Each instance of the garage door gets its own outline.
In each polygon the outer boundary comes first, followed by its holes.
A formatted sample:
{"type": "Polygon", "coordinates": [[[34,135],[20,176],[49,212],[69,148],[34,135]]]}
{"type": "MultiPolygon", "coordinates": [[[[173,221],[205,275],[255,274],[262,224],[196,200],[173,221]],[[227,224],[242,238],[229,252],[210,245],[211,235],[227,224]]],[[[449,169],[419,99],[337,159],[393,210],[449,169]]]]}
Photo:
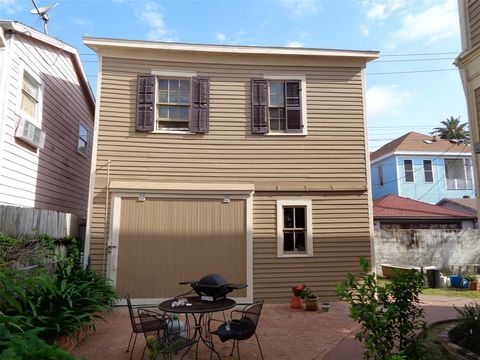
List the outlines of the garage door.
{"type": "MultiPolygon", "coordinates": [[[[190,288],[178,284],[179,281],[190,279],[195,280],[208,273],[220,273],[231,282],[246,283],[246,229],[245,200],[231,200],[228,204],[221,199],[168,199],[147,197],[147,201],[141,202],[134,198],[123,198],[121,204],[121,212],[119,233],[116,286],[120,295],[129,294],[133,298],[166,298],[181,294],[190,288]]],[[[234,292],[235,297],[246,297],[246,290],[234,292]]]]}

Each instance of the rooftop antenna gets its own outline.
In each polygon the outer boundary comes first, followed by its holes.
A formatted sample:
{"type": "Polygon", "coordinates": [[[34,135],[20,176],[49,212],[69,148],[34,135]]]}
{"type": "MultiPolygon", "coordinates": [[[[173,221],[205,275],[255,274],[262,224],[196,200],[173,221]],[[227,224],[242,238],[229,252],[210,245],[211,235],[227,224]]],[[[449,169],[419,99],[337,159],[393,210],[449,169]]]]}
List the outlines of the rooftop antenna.
{"type": "Polygon", "coordinates": [[[32,0],[34,7],[35,8],[30,11],[32,14],[37,14],[39,17],[44,23],[44,32],[47,36],[48,34],[48,23],[49,19],[48,12],[50,10],[58,5],[58,3],[54,3],[46,6],[40,7],[38,7],[34,0],[32,0]]]}

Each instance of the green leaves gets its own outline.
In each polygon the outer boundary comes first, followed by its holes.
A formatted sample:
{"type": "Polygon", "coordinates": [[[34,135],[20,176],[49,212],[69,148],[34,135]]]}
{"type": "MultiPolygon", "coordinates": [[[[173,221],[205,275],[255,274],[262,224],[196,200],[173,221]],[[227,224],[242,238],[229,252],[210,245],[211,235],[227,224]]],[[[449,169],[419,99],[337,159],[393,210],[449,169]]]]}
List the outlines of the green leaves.
{"type": "Polygon", "coordinates": [[[414,271],[410,271],[403,273],[397,273],[392,282],[383,286],[378,283],[374,274],[368,272],[370,265],[366,259],[360,258],[360,264],[361,272],[356,276],[350,273],[346,274],[346,279],[341,283],[337,285],[337,295],[344,301],[350,304],[350,317],[361,325],[361,331],[354,337],[363,343],[366,349],[363,359],[378,359],[403,358],[412,344],[415,340],[416,331],[424,326],[423,311],[418,305],[418,294],[422,291],[423,281],[422,275],[414,271]],[[391,355],[398,355],[396,358],[391,355]]]}

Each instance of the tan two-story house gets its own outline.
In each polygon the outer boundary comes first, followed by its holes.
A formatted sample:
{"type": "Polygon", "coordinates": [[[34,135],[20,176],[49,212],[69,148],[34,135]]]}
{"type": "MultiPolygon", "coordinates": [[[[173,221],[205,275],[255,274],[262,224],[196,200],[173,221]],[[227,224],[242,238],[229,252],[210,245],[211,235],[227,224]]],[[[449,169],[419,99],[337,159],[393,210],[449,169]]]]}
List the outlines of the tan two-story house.
{"type": "Polygon", "coordinates": [[[364,71],[366,63],[378,57],[378,52],[337,50],[183,44],[96,38],[85,38],[84,43],[99,54],[99,64],[93,172],[87,238],[92,267],[107,274],[115,283],[120,295],[128,293],[139,302],[154,302],[189,290],[177,282],[196,278],[212,272],[222,274],[229,282],[249,284],[247,288],[230,294],[241,301],[263,298],[273,303],[290,299],[292,286],[304,282],[322,298],[333,298],[335,285],[350,271],[358,270],[359,256],[371,257],[371,222],[365,111],[364,71]]]}

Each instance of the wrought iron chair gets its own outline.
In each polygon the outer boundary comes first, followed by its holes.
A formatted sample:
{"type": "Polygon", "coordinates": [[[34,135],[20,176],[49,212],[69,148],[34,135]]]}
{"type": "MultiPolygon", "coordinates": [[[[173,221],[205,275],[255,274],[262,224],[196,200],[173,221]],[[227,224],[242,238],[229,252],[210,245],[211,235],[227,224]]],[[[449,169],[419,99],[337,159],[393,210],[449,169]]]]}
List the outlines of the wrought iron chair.
{"type": "MultiPolygon", "coordinates": [[[[262,351],[256,331],[258,323],[263,306],[264,300],[256,300],[253,304],[245,306],[242,310],[233,310],[230,314],[230,320],[222,323],[216,330],[210,333],[214,335],[217,335],[222,342],[233,340],[233,345],[230,356],[232,356],[236,345],[238,358],[240,359],[239,341],[246,340],[254,336],[255,336],[260,352],[261,358],[264,359],[262,351]]],[[[219,320],[212,319],[209,321],[217,321],[219,320]]]]}
{"type": "Polygon", "coordinates": [[[164,313],[160,320],[155,314],[146,309],[140,309],[138,313],[146,344],[142,356],[142,360],[147,348],[154,353],[153,358],[158,359],[161,355],[163,359],[171,359],[172,354],[175,354],[184,349],[185,351],[180,358],[182,359],[194,344],[198,342],[198,338],[191,332],[196,329],[184,326],[176,316],[170,316],[164,313]]]}
{"type": "Polygon", "coordinates": [[[148,311],[151,315],[156,317],[156,321],[154,321],[149,325],[152,329],[157,327],[161,328],[162,324],[160,319],[164,316],[162,313],[149,310],[157,307],[153,306],[148,307],[142,306],[132,306],[129,294],[125,296],[129,312],[131,322],[132,330],[126,352],[130,352],[130,359],[132,359],[133,353],[135,347],[138,334],[144,331],[140,322],[139,313],[140,310],[148,311]],[[130,346],[134,333],[135,336],[132,348],[130,350],[130,346]]]}

